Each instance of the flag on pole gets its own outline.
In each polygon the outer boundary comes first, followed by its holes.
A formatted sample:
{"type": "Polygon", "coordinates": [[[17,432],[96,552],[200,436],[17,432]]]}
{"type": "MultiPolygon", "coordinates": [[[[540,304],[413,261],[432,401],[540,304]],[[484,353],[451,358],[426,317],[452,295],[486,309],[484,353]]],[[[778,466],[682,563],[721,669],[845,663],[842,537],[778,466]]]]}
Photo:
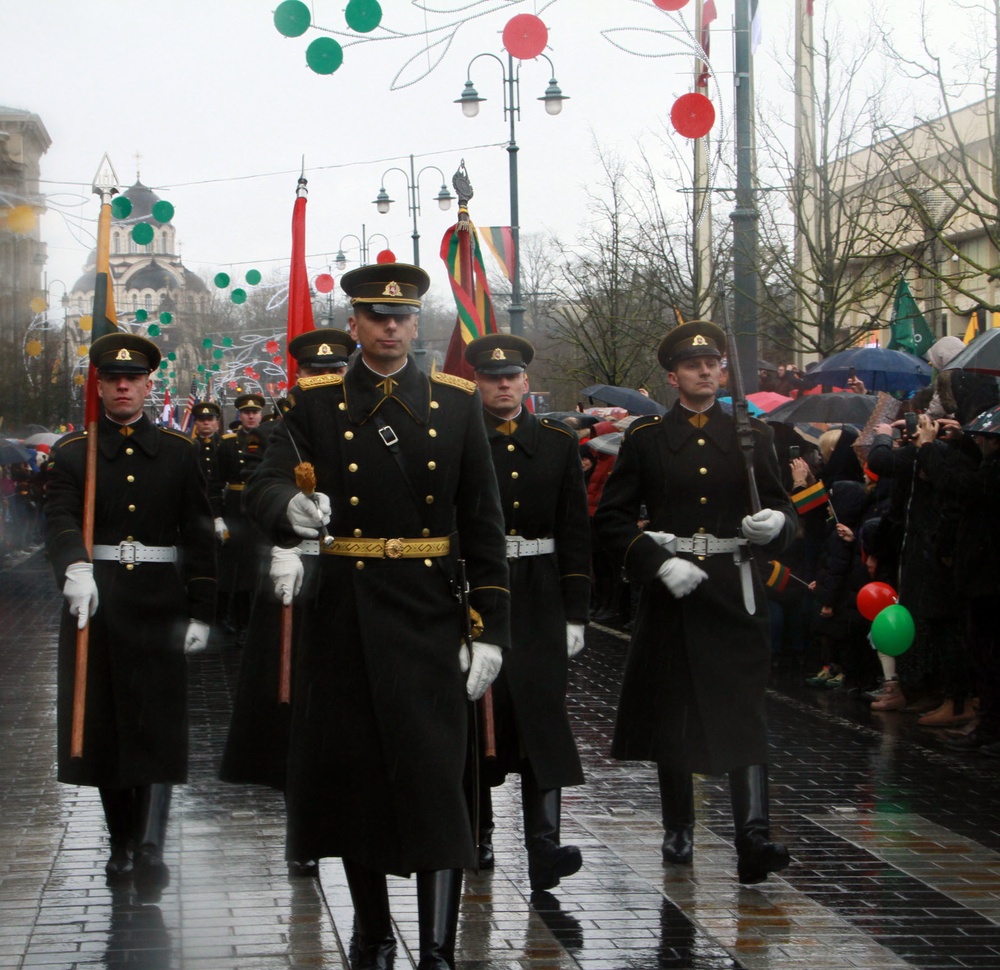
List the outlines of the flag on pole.
{"type": "Polygon", "coordinates": [[[172,427],[173,423],[172,418],[172,407],[169,387],[164,392],[164,400],[161,412],[160,422],[162,426],[172,427]]]}
{"type": "Polygon", "coordinates": [[[777,561],[771,561],[772,570],[766,581],[767,587],[772,588],[779,592],[785,589],[792,577],[791,570],[785,565],[777,561]]]}
{"type": "Polygon", "coordinates": [[[702,66],[697,78],[696,87],[707,87],[710,76],[710,66],[707,60],[710,56],[710,25],[718,16],[714,0],[705,0],[702,10],[701,19],[700,44],[706,60],[702,62],[702,66]]]}
{"type": "Polygon", "coordinates": [[[442,240],[440,255],[447,268],[458,312],[456,325],[451,338],[443,367],[444,372],[472,379],[472,372],[464,357],[465,345],[478,337],[498,331],[477,232],[468,215],[467,206],[460,205],[458,222],[447,230],[442,240]]]}
{"type": "Polygon", "coordinates": [[[197,401],[197,381],[194,377],[192,380],[188,397],[186,401],[181,421],[181,431],[185,433],[190,433],[192,424],[193,409],[197,401]]]}
{"type": "MultiPolygon", "coordinates": [[[[113,291],[113,279],[109,264],[111,213],[111,192],[102,198],[97,237],[95,290],[92,318],[92,341],[118,330],[113,291]]],[[[85,399],[85,424],[90,425],[99,419],[101,411],[100,399],[97,386],[97,371],[91,362],[89,367],[85,399]]]]}
{"type": "Polygon", "coordinates": [[[512,281],[515,264],[515,250],[512,229],[508,226],[492,226],[479,229],[483,239],[495,258],[504,276],[508,281],[512,281]]]}
{"type": "Polygon", "coordinates": [[[829,495],[824,484],[821,480],[792,495],[792,503],[799,515],[803,515],[810,511],[821,506],[829,501],[829,495]]]}
{"type": "Polygon", "coordinates": [[[913,297],[905,278],[901,277],[897,286],[890,326],[890,338],[888,349],[899,350],[924,359],[935,340],[913,297]]]}
{"type": "Polygon", "coordinates": [[[751,54],[755,54],[762,40],[762,20],[759,8],[758,0],[751,0],[751,25],[750,29],[751,39],[751,54]]]}
{"type": "Polygon", "coordinates": [[[294,358],[287,354],[287,344],[301,334],[315,329],[310,288],[305,259],[305,223],[307,196],[306,178],[299,177],[293,211],[291,264],[289,284],[286,344],[286,364],[287,382],[290,389],[295,384],[297,373],[297,366],[294,358]]]}
{"type": "Polygon", "coordinates": [[[978,316],[977,311],[973,310],[962,342],[967,345],[980,334],[978,316]]]}

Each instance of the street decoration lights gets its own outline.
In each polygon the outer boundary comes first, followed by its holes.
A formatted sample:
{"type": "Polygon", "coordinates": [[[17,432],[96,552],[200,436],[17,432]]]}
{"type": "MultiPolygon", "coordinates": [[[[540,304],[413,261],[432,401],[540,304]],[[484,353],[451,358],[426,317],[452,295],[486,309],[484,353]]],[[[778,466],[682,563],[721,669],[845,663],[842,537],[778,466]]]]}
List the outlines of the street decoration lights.
{"type": "Polygon", "coordinates": [[[374,202],[380,215],[388,213],[391,205],[395,200],[391,199],[385,189],[385,176],[391,172],[398,172],[402,174],[406,183],[408,211],[412,216],[413,224],[412,236],[413,244],[413,264],[420,266],[419,245],[418,216],[420,212],[419,193],[419,178],[426,170],[432,170],[438,173],[442,181],[440,190],[435,198],[441,211],[448,211],[455,198],[448,189],[445,177],[441,169],[433,165],[428,165],[415,172],[414,156],[410,154],[409,159],[409,175],[403,168],[391,167],[382,173],[380,189],[374,202]]]}
{"type": "Polygon", "coordinates": [[[544,94],[536,100],[543,101],[547,113],[554,116],[561,112],[562,102],[568,99],[558,86],[552,61],[537,46],[537,38],[514,37],[508,36],[509,28],[520,18],[514,17],[504,32],[506,62],[497,55],[486,52],[475,55],[468,64],[466,81],[461,96],[454,102],[461,106],[464,115],[471,118],[478,115],[480,103],[487,100],[479,95],[471,79],[472,65],[480,58],[489,58],[500,64],[503,86],[503,117],[509,121],[509,139],[507,149],[509,157],[510,216],[514,258],[511,273],[511,304],[509,308],[510,330],[512,334],[523,335],[525,309],[521,302],[517,158],[516,122],[520,117],[520,79],[521,57],[543,57],[550,67],[550,80],[544,94]],[[519,58],[516,68],[514,62],[515,54],[519,58]]]}

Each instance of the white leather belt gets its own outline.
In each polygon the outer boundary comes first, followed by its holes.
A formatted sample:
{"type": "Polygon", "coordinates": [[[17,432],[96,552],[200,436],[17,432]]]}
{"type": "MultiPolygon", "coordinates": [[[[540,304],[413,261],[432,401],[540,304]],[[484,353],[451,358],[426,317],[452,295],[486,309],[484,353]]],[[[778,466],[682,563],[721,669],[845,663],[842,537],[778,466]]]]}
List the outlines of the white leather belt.
{"type": "Polygon", "coordinates": [[[698,534],[690,538],[682,537],[675,537],[675,551],[699,555],[708,555],[724,553],[732,553],[747,544],[747,540],[742,538],[719,538],[709,534],[698,534]]]}
{"type": "Polygon", "coordinates": [[[169,562],[175,562],[177,558],[177,551],[175,546],[147,546],[140,542],[130,541],[124,541],[116,545],[94,544],[92,552],[92,559],[116,561],[125,564],[152,562],[164,563],[169,562]]]}
{"type": "Polygon", "coordinates": [[[550,554],[555,551],[555,538],[529,539],[516,536],[505,536],[507,549],[506,554],[507,559],[515,559],[550,554]]]}

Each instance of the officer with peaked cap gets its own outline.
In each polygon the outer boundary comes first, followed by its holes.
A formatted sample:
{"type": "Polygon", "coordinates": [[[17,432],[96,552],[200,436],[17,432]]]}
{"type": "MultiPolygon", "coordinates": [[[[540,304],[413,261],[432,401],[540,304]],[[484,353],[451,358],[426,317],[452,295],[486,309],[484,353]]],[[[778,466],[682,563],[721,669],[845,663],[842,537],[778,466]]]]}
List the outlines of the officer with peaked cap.
{"type": "Polygon", "coordinates": [[[622,555],[628,576],[642,588],[622,686],[611,753],[619,759],[657,762],[665,833],[661,854],[667,863],[691,863],[694,819],[692,773],[729,774],[740,883],[757,883],[789,863],[787,848],[770,840],[767,795],[767,743],[764,698],[770,668],[769,623],[763,582],[745,547],[751,542],[773,559],[795,535],[796,519],[780,479],[770,432],[764,424],[753,420],[753,462],[762,511],[750,510],[747,474],[734,420],[717,401],[726,334],[715,324],[696,320],[679,326],[663,337],[656,354],[679,398],[666,416],[642,416],[626,430],[614,470],[608,478],[595,519],[601,539],[622,555]],[[649,522],[645,533],[636,525],[644,504],[649,522]]]}
{"type": "Polygon", "coordinates": [[[348,360],[358,344],[348,332],[334,328],[325,328],[305,332],[292,339],[288,345],[288,352],[296,361],[301,376],[315,376],[327,373],[343,373],[346,369],[348,360]]]}
{"type": "MultiPolygon", "coordinates": [[[[428,277],[419,267],[395,263],[361,267],[342,276],[341,285],[352,301],[351,332],[362,350],[346,373],[302,378],[295,389],[295,405],[272,435],[262,463],[245,491],[246,505],[273,543],[289,548],[307,538],[320,562],[319,588],[306,613],[293,672],[291,725],[285,786],[289,821],[287,855],[291,860],[341,856],[354,905],[356,932],[350,949],[354,966],[390,966],[395,948],[385,874],[416,874],[421,968],[453,967],[463,868],[475,865],[474,844],[462,786],[466,752],[468,700],[478,698],[497,674],[509,635],[509,596],[502,513],[475,384],[447,374],[424,375],[409,354],[428,277]],[[455,593],[458,543],[465,563],[470,603],[482,625],[469,652],[461,641],[463,615],[455,593]],[[296,487],[293,469],[299,461],[312,462],[316,475],[315,502],[296,487]],[[327,522],[333,542],[321,546],[316,540],[327,522]]],[[[286,582],[295,590],[300,563],[289,556],[286,582]]]]}
{"type": "Polygon", "coordinates": [[[240,426],[222,436],[217,450],[214,474],[209,483],[209,493],[213,508],[215,533],[221,545],[219,582],[220,606],[226,627],[235,633],[238,646],[246,640],[252,596],[266,552],[263,538],[247,517],[242,506],[242,495],[249,473],[262,456],[266,443],[266,434],[261,428],[265,400],[260,392],[246,392],[234,399],[240,426]]]}
{"type": "Polygon", "coordinates": [[[81,530],[88,432],[75,432],[61,438],[52,449],[46,503],[47,551],[67,603],[60,630],[58,665],[58,777],[61,782],[99,787],[112,848],[105,872],[110,884],[133,883],[144,896],[153,899],[170,876],[162,858],[172,785],[187,780],[186,654],[206,647],[215,591],[215,560],[210,511],[194,445],[184,434],[155,426],[142,412],[152,388],[150,374],[158,365],[161,353],[153,342],[134,334],[112,333],[94,340],[90,353],[105,414],[97,421],[96,484],[97,493],[92,554],[88,554],[81,530]],[[90,623],[82,758],[70,756],[77,630],[90,623]]]}
{"type": "Polygon", "coordinates": [[[200,463],[207,483],[213,477],[216,461],[216,455],[220,438],[221,408],[217,403],[210,401],[203,401],[195,404],[192,410],[193,438],[198,446],[200,463]]]}
{"type": "Polygon", "coordinates": [[[590,534],[586,495],[576,435],[558,420],[536,416],[522,404],[530,386],[526,369],[535,355],[531,343],[517,336],[498,333],[477,338],[466,345],[465,358],[474,369],[503,508],[511,593],[511,650],[492,689],[496,734],[497,759],[484,767],[480,801],[480,868],[493,868],[492,837],[494,827],[489,784],[500,785],[508,772],[519,773],[530,886],[533,891],[549,890],[581,868],[581,853],[576,846],[562,846],[559,841],[561,789],[585,781],[567,713],[568,660],[582,649],[590,595],[590,534]]]}

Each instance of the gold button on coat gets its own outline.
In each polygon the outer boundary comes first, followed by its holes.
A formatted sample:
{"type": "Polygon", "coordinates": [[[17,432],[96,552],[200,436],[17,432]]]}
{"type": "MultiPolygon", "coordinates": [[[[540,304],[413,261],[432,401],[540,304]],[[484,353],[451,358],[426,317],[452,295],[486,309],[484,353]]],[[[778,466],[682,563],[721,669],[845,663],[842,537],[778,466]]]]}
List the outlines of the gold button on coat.
{"type": "Polygon", "coordinates": [[[134,449],[130,447],[129,447],[127,448],[126,449],[126,455],[130,455],[134,454],[134,449]]]}
{"type": "Polygon", "coordinates": [[[353,532],[354,538],[358,538],[362,537],[362,530],[360,529],[355,529],[353,532]]]}
{"type": "Polygon", "coordinates": [[[128,475],[126,480],[130,483],[134,483],[135,479],[134,475],[128,475]]]}
{"type": "Polygon", "coordinates": [[[352,473],[357,471],[358,470],[358,466],[357,464],[353,462],[349,464],[348,469],[352,473]]]}
{"type": "Polygon", "coordinates": [[[345,440],[352,440],[354,436],[354,434],[352,431],[348,430],[349,431],[345,431],[344,436],[345,440]]]}
{"type": "Polygon", "coordinates": [[[437,466],[435,460],[434,462],[433,460],[428,462],[427,466],[429,470],[435,470],[437,466]]]}
{"type": "Polygon", "coordinates": [[[429,436],[431,437],[435,437],[437,436],[437,432],[435,428],[430,428],[428,432],[429,436]]]}
{"type": "Polygon", "coordinates": [[[357,496],[351,496],[350,499],[350,503],[353,507],[358,505],[360,500],[357,496]]]}
{"type": "Polygon", "coordinates": [[[702,466],[699,470],[699,474],[703,475],[707,474],[707,468],[703,467],[702,466]]]}

